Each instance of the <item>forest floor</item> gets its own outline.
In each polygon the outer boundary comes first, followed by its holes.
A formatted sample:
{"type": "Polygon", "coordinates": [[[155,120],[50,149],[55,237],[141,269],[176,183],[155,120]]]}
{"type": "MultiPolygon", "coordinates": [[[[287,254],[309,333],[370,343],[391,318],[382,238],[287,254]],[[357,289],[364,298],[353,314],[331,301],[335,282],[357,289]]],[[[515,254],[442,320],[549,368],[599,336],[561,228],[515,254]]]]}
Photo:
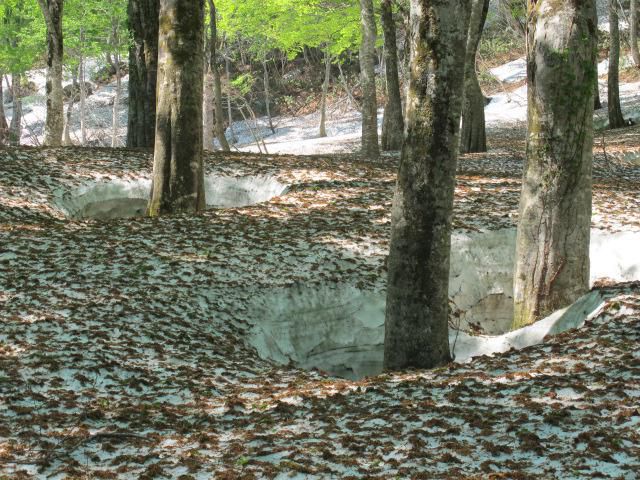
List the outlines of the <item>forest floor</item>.
{"type": "MultiPolygon", "coordinates": [[[[133,182],[150,177],[152,154],[142,150],[17,148],[0,152],[0,478],[492,478],[635,478],[640,468],[640,280],[637,270],[630,270],[631,281],[601,278],[593,283],[602,300],[582,327],[546,339],[544,343],[431,371],[409,371],[349,381],[260,358],[249,342],[260,300],[276,291],[351,287],[368,292],[384,292],[390,206],[398,163],[396,155],[366,162],[356,154],[301,156],[256,155],[248,153],[208,154],[207,173],[235,177],[260,175],[290,186],[286,192],[266,202],[239,208],[210,209],[199,215],[98,221],[67,218],[62,201],[100,182],[133,182]]],[[[455,232],[495,232],[516,227],[525,135],[522,124],[491,128],[489,153],[461,156],[456,194],[455,232]]],[[[593,229],[603,232],[640,233],[640,126],[604,132],[595,145],[593,229]]]]}

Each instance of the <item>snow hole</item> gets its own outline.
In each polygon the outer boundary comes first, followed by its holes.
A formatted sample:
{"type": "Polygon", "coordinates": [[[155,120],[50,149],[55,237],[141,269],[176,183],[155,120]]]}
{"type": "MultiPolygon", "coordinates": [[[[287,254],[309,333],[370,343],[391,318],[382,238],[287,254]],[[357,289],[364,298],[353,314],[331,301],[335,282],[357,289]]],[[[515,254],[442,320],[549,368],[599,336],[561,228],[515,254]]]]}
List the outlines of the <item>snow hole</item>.
{"type": "MultiPolygon", "coordinates": [[[[383,357],[385,293],[364,291],[348,285],[297,285],[293,287],[271,289],[259,295],[249,308],[249,316],[252,320],[248,342],[256,349],[259,356],[283,364],[291,363],[303,369],[317,369],[338,377],[357,379],[381,373],[383,357]]],[[[603,300],[598,291],[592,291],[573,304],[530,326],[510,332],[512,301],[512,275],[516,233],[514,229],[475,234],[455,234],[453,238],[450,281],[450,298],[459,314],[459,330],[450,329],[450,342],[456,362],[465,362],[476,356],[493,354],[541,343],[546,336],[579,327],[601,307],[603,300]]],[[[595,230],[592,234],[591,257],[591,279],[608,278],[618,281],[640,280],[640,253],[634,245],[640,244],[640,232],[611,233],[595,230]]]]}
{"type": "MultiPolygon", "coordinates": [[[[147,179],[138,179],[134,180],[116,180],[90,183],[70,192],[65,192],[56,199],[56,206],[68,217],[74,219],[84,219],[107,220],[140,217],[144,216],[151,189],[151,181],[147,179]]],[[[210,175],[205,178],[205,189],[207,205],[211,208],[226,208],[243,207],[268,201],[286,192],[288,187],[269,176],[257,176],[235,177],[210,175]]]]}

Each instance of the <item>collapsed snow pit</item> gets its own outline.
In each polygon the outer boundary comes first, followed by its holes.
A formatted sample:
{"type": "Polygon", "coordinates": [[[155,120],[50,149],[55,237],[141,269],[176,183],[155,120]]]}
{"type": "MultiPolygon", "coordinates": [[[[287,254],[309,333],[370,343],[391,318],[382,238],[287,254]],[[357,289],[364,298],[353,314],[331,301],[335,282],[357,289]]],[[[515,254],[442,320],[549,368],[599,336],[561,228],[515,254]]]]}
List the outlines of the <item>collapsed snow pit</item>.
{"type": "MultiPolygon", "coordinates": [[[[147,179],[138,179],[134,180],[115,180],[91,183],[57,196],[55,204],[68,218],[79,220],[90,219],[104,221],[118,219],[141,217],[145,215],[147,204],[151,189],[151,181],[147,179]]],[[[238,208],[265,202],[285,193],[289,188],[271,176],[258,176],[236,177],[210,175],[205,178],[205,191],[208,208],[238,208]]]]}
{"type": "MultiPolygon", "coordinates": [[[[299,286],[271,289],[261,293],[249,307],[247,319],[252,323],[248,340],[261,358],[306,369],[317,369],[331,375],[349,379],[357,379],[382,373],[384,334],[385,292],[365,292],[349,285],[299,286]]],[[[514,331],[509,331],[512,321],[512,275],[515,246],[515,230],[510,230],[473,234],[456,233],[453,237],[450,282],[450,299],[458,314],[451,319],[457,328],[450,330],[450,343],[454,360],[462,363],[478,356],[520,349],[543,342],[545,337],[579,327],[602,306],[603,299],[598,290],[592,291],[569,306],[530,326],[514,331]]],[[[640,233],[627,232],[614,234],[598,231],[592,231],[592,281],[605,277],[618,281],[640,280],[640,257],[628,248],[640,241],[640,233]]]]}

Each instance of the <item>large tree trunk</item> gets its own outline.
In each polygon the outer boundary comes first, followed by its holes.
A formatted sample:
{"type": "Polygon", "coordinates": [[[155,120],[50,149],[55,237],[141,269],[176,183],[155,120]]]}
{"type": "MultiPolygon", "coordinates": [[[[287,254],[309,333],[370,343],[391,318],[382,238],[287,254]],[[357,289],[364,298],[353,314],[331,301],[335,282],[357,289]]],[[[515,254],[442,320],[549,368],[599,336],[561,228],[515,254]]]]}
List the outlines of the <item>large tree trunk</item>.
{"type": "Polygon", "coordinates": [[[362,154],[369,158],[377,158],[379,155],[377,113],[376,85],[375,76],[375,66],[376,60],[375,47],[377,35],[373,4],[373,0],[360,0],[361,9],[362,41],[360,49],[360,57],[361,79],[363,96],[362,119],[362,154]]]}
{"type": "Polygon", "coordinates": [[[484,108],[485,109],[484,97],[478,79],[476,69],[476,55],[486,20],[489,6],[489,0],[473,0],[472,10],[469,27],[466,51],[465,69],[464,100],[462,112],[462,120],[460,149],[461,153],[487,152],[484,108]]]}
{"type": "Polygon", "coordinates": [[[9,144],[16,146],[20,144],[22,133],[22,104],[20,84],[21,84],[21,75],[13,73],[11,81],[12,99],[12,117],[9,128],[9,144]]]}
{"type": "Polygon", "coordinates": [[[640,68],[640,53],[638,47],[638,33],[637,35],[638,27],[638,0],[630,0],[630,35],[631,51],[633,60],[635,65],[640,68]]]}
{"type": "Polygon", "coordinates": [[[159,0],[129,0],[128,7],[128,24],[132,37],[132,41],[129,53],[129,93],[127,139],[127,147],[150,147],[154,146],[156,107],[156,91],[158,60],[159,0]]]}
{"type": "Polygon", "coordinates": [[[458,136],[462,103],[465,50],[471,2],[467,0],[427,3],[421,0],[411,0],[411,69],[406,118],[407,124],[392,212],[392,234],[389,258],[385,334],[384,365],[386,369],[400,369],[408,367],[431,368],[447,363],[451,359],[448,336],[448,320],[449,316],[448,287],[453,204],[459,140],[458,136]]]}
{"type": "Polygon", "coordinates": [[[205,208],[203,156],[203,129],[202,125],[204,32],[204,0],[161,0],[159,42],[157,119],[156,125],[152,192],[148,210],[150,216],[181,212],[195,212],[205,208]]]}
{"type": "Polygon", "coordinates": [[[619,95],[619,67],[620,45],[619,29],[618,6],[618,0],[609,0],[609,21],[610,43],[609,55],[608,78],[608,110],[609,124],[610,128],[620,128],[626,125],[622,114],[619,95]]]}
{"type": "Polygon", "coordinates": [[[210,11],[210,53],[209,66],[213,76],[214,112],[215,120],[214,124],[215,132],[217,138],[223,151],[231,151],[225,135],[224,126],[224,117],[222,103],[222,99],[221,76],[217,61],[217,54],[218,42],[216,10],[215,4],[213,0],[208,0],[210,11]]]}
{"type": "Polygon", "coordinates": [[[381,140],[382,150],[387,151],[396,150],[400,150],[402,146],[404,135],[404,124],[398,68],[398,55],[397,50],[396,27],[392,11],[392,0],[382,0],[381,7],[381,20],[384,36],[385,69],[387,90],[387,102],[385,106],[384,113],[381,140]]]}
{"type": "Polygon", "coordinates": [[[594,77],[597,73],[596,59],[597,35],[593,0],[580,1],[530,0],[527,40],[528,86],[528,123],[527,152],[520,205],[514,284],[514,311],[513,328],[520,328],[572,303],[589,289],[589,252],[591,215],[594,77]]]}
{"type": "Polygon", "coordinates": [[[323,84],[321,103],[320,111],[321,115],[319,131],[319,137],[327,137],[326,126],[326,103],[330,81],[331,67],[331,56],[329,52],[329,48],[327,46],[325,54],[325,76],[323,84]]]}
{"type": "Polygon", "coordinates": [[[64,0],[38,0],[46,23],[47,39],[47,59],[46,90],[47,102],[44,143],[48,146],[61,146],[64,123],[64,104],[62,83],[63,61],[63,33],[62,28],[63,8],[64,0]]]}

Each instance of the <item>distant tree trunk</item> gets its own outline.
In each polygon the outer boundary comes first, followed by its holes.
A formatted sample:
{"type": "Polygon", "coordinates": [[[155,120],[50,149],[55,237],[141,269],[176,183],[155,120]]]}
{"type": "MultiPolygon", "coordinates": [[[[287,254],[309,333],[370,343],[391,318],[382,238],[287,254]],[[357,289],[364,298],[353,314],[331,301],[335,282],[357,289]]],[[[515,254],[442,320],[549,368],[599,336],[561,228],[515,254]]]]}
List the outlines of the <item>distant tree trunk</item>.
{"type": "Polygon", "coordinates": [[[486,20],[489,6],[489,0],[473,0],[466,50],[465,71],[464,100],[462,112],[462,120],[460,149],[461,153],[487,152],[484,108],[485,109],[484,97],[478,79],[476,69],[476,55],[486,20]]]}
{"type": "Polygon", "coordinates": [[[128,26],[132,37],[132,41],[129,53],[129,99],[128,110],[127,147],[150,147],[154,146],[156,107],[156,91],[158,60],[159,0],[128,0],[128,26]]]}
{"type": "Polygon", "coordinates": [[[514,313],[513,328],[520,328],[546,316],[556,310],[567,306],[589,290],[589,255],[592,189],[593,101],[594,78],[597,74],[596,57],[597,44],[594,0],[557,2],[553,0],[530,0],[527,38],[528,88],[528,115],[529,131],[520,205],[514,284],[514,313]]]}
{"type": "Polygon", "coordinates": [[[213,88],[214,114],[215,120],[214,124],[215,132],[217,138],[223,151],[229,151],[230,147],[226,138],[224,128],[224,117],[222,103],[222,93],[220,71],[218,67],[217,56],[218,38],[217,27],[216,8],[213,0],[208,0],[210,11],[210,54],[209,65],[213,78],[213,88]]]}
{"type": "Polygon", "coordinates": [[[215,113],[214,98],[214,85],[213,76],[208,65],[205,65],[204,69],[206,72],[204,76],[203,124],[203,144],[204,150],[214,151],[214,146],[215,113]]]}
{"type": "Polygon", "coordinates": [[[594,85],[595,92],[594,97],[594,109],[597,110],[602,109],[602,105],[600,97],[600,90],[599,79],[597,73],[596,73],[594,85]]]}
{"type": "Polygon", "coordinates": [[[331,74],[331,54],[329,53],[329,49],[327,46],[325,54],[325,76],[323,84],[321,103],[320,111],[321,115],[319,133],[320,137],[327,137],[326,126],[326,104],[331,74]]]}
{"type": "Polygon", "coordinates": [[[269,80],[269,74],[267,65],[267,61],[263,61],[263,69],[264,75],[263,79],[265,95],[265,103],[267,116],[270,129],[273,135],[275,133],[275,129],[273,125],[272,117],[270,107],[270,103],[269,80]]]}
{"type": "Polygon", "coordinates": [[[77,78],[78,76],[77,70],[72,71],[72,80],[71,93],[67,109],[66,119],[64,128],[63,137],[63,146],[69,146],[73,145],[70,134],[73,107],[75,103],[76,93],[78,86],[77,78]]]}
{"type": "Polygon", "coordinates": [[[633,60],[635,65],[640,68],[640,53],[638,47],[638,0],[630,0],[630,35],[631,51],[633,60]]]}
{"type": "Polygon", "coordinates": [[[362,152],[366,157],[376,159],[379,155],[377,116],[377,105],[376,92],[375,69],[376,58],[375,47],[377,35],[373,4],[373,0],[360,0],[361,9],[362,41],[360,49],[360,57],[361,79],[363,96],[362,119],[362,152]]]}
{"type": "Polygon", "coordinates": [[[620,45],[619,29],[618,6],[618,0],[609,0],[609,22],[610,42],[608,75],[608,109],[609,125],[612,129],[624,127],[625,123],[621,109],[619,93],[619,67],[620,45]]]}
{"type": "Polygon", "coordinates": [[[47,63],[46,86],[47,106],[45,128],[45,146],[61,146],[64,123],[64,104],[62,84],[63,58],[63,33],[62,28],[63,10],[64,0],[38,0],[45,20],[47,35],[47,63]]]}
{"type": "Polygon", "coordinates": [[[343,72],[342,67],[340,63],[338,63],[338,68],[341,82],[346,94],[351,107],[360,112],[362,111],[349,88],[347,81],[343,72]]]}
{"type": "MultiPolygon", "coordinates": [[[[236,143],[237,141],[233,127],[232,103],[231,94],[228,90],[227,97],[227,111],[228,117],[229,129],[231,133],[231,139],[232,143],[236,143]]],[[[230,85],[231,81],[229,59],[225,56],[225,72],[227,84],[230,85]]]]}
{"type": "Polygon", "coordinates": [[[9,144],[16,146],[20,144],[22,133],[22,103],[20,87],[21,81],[21,75],[13,73],[11,81],[12,99],[13,99],[12,108],[13,112],[9,128],[9,144]]]}
{"type": "Polygon", "coordinates": [[[204,209],[206,205],[204,188],[202,106],[203,102],[204,0],[161,0],[160,9],[157,121],[156,126],[152,191],[147,213],[151,216],[181,212],[194,212],[204,209]]]}
{"type": "Polygon", "coordinates": [[[386,369],[400,369],[409,367],[432,368],[445,364],[451,360],[448,335],[449,304],[448,287],[453,204],[463,90],[464,65],[467,33],[471,4],[470,0],[452,0],[445,2],[425,2],[421,0],[411,0],[411,70],[406,118],[407,124],[391,217],[392,229],[390,252],[388,259],[388,276],[385,330],[384,365],[386,369]]]}
{"type": "Polygon", "coordinates": [[[116,92],[114,100],[112,115],[112,132],[111,147],[113,148],[117,147],[118,127],[119,127],[118,114],[121,92],[121,75],[120,68],[119,37],[119,28],[117,19],[112,19],[112,35],[114,51],[113,57],[115,62],[116,76],[116,92]]]}
{"type": "Polygon", "coordinates": [[[382,150],[387,151],[396,150],[400,150],[402,146],[404,134],[404,123],[399,79],[396,28],[392,10],[392,0],[382,0],[381,7],[381,21],[384,34],[384,45],[387,100],[384,111],[381,141],[382,150]]]}
{"type": "Polygon", "coordinates": [[[4,145],[6,140],[8,136],[8,125],[4,109],[4,93],[2,80],[4,75],[1,71],[0,74],[0,145],[4,145]]]}
{"type": "MultiPolygon", "coordinates": [[[[85,60],[83,54],[80,54],[79,75],[80,97],[80,118],[81,140],[81,145],[85,146],[87,142],[86,113],[86,98],[87,96],[86,91],[85,64],[85,60]]],[[[81,41],[84,41],[84,33],[81,28],[81,41]]]]}

